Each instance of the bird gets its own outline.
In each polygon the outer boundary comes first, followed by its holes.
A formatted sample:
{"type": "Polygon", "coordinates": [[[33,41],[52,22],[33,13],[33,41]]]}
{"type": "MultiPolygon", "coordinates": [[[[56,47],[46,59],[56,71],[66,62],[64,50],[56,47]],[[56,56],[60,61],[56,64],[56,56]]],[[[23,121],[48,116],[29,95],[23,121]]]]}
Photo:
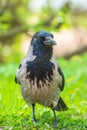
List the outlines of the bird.
{"type": "Polygon", "coordinates": [[[31,40],[30,45],[28,49],[28,51],[25,57],[20,64],[18,69],[17,70],[15,78],[15,82],[20,85],[22,95],[26,103],[31,105],[32,107],[32,119],[35,124],[37,122],[35,114],[35,104],[37,103],[44,106],[44,107],[48,107],[52,109],[54,117],[53,125],[52,126],[57,128],[58,122],[56,114],[56,111],[64,111],[68,109],[67,105],[65,103],[60,95],[61,91],[65,90],[64,89],[65,83],[65,78],[60,66],[58,62],[56,62],[56,59],[53,53],[53,46],[57,44],[52,33],[45,31],[41,30],[41,31],[36,32],[33,36],[31,40]]]}

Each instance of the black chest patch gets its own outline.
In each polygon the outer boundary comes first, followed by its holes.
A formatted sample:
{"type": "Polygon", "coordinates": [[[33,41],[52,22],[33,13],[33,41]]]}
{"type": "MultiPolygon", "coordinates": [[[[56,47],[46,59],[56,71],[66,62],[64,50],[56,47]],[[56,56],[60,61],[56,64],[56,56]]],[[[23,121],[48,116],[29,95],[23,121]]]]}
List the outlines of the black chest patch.
{"type": "Polygon", "coordinates": [[[31,82],[32,80],[34,85],[35,79],[36,77],[37,87],[40,88],[41,88],[41,84],[40,86],[39,81],[42,82],[43,88],[45,83],[46,85],[46,81],[47,79],[48,83],[52,81],[53,79],[53,71],[55,68],[54,64],[51,62],[50,61],[42,62],[38,60],[39,61],[33,60],[35,61],[27,62],[26,61],[27,67],[27,73],[28,73],[26,78],[28,78],[31,82]]]}

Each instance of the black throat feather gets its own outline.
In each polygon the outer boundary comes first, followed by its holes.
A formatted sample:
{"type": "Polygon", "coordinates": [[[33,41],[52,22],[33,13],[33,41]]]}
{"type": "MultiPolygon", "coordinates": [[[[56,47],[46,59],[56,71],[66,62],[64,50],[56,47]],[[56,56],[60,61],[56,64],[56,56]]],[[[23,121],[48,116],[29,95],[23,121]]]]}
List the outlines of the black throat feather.
{"type": "Polygon", "coordinates": [[[41,85],[40,83],[41,81],[43,88],[46,83],[47,80],[49,84],[53,79],[53,71],[55,68],[54,64],[50,61],[50,60],[52,56],[52,51],[53,51],[52,47],[44,47],[44,46],[40,44],[39,47],[37,44],[37,47],[34,43],[33,48],[33,55],[36,55],[36,58],[32,61],[28,61],[26,62],[27,66],[27,75],[26,79],[27,77],[31,83],[32,81],[34,85],[35,84],[34,82],[38,83],[37,84],[37,87],[40,88],[41,88],[41,85]],[[36,82],[35,80],[36,77],[36,82]]]}

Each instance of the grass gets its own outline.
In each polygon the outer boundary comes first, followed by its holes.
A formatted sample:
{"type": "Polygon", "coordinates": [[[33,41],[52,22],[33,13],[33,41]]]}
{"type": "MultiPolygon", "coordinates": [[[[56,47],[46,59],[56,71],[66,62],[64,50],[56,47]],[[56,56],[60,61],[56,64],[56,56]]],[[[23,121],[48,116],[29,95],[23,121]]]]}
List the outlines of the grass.
{"type": "MultiPolygon", "coordinates": [[[[36,115],[38,122],[38,124],[33,124],[31,119],[32,115],[31,106],[28,107],[28,106],[24,101],[21,95],[20,89],[19,85],[15,84],[14,79],[17,67],[18,67],[18,64],[12,63],[10,64],[0,65],[0,130],[46,130],[54,130],[54,128],[51,127],[51,125],[53,121],[53,114],[51,110],[51,109],[44,107],[38,104],[36,106],[36,115]]],[[[68,106],[69,108],[69,110],[64,112],[57,112],[57,116],[59,123],[57,128],[55,128],[55,130],[87,130],[87,54],[85,54],[81,56],[76,56],[69,60],[60,59],[58,60],[61,65],[62,68],[65,75],[66,81],[66,85],[64,90],[61,94],[61,95],[68,106]]]]}

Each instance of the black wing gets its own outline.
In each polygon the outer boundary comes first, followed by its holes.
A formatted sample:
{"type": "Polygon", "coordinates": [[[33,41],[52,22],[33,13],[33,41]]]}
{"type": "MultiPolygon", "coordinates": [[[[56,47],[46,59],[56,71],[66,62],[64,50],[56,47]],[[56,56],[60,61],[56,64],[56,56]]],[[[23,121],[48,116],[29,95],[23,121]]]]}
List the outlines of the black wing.
{"type": "Polygon", "coordinates": [[[17,77],[15,75],[15,83],[17,83],[17,77]]]}
{"type": "MultiPolygon", "coordinates": [[[[19,83],[17,80],[17,76],[15,76],[15,83],[19,83]]],[[[18,68],[19,70],[21,67],[21,63],[18,68]]]]}
{"type": "Polygon", "coordinates": [[[58,67],[58,73],[61,75],[62,79],[62,84],[60,86],[60,90],[63,91],[65,83],[65,80],[64,75],[60,67],[58,67]]]}

